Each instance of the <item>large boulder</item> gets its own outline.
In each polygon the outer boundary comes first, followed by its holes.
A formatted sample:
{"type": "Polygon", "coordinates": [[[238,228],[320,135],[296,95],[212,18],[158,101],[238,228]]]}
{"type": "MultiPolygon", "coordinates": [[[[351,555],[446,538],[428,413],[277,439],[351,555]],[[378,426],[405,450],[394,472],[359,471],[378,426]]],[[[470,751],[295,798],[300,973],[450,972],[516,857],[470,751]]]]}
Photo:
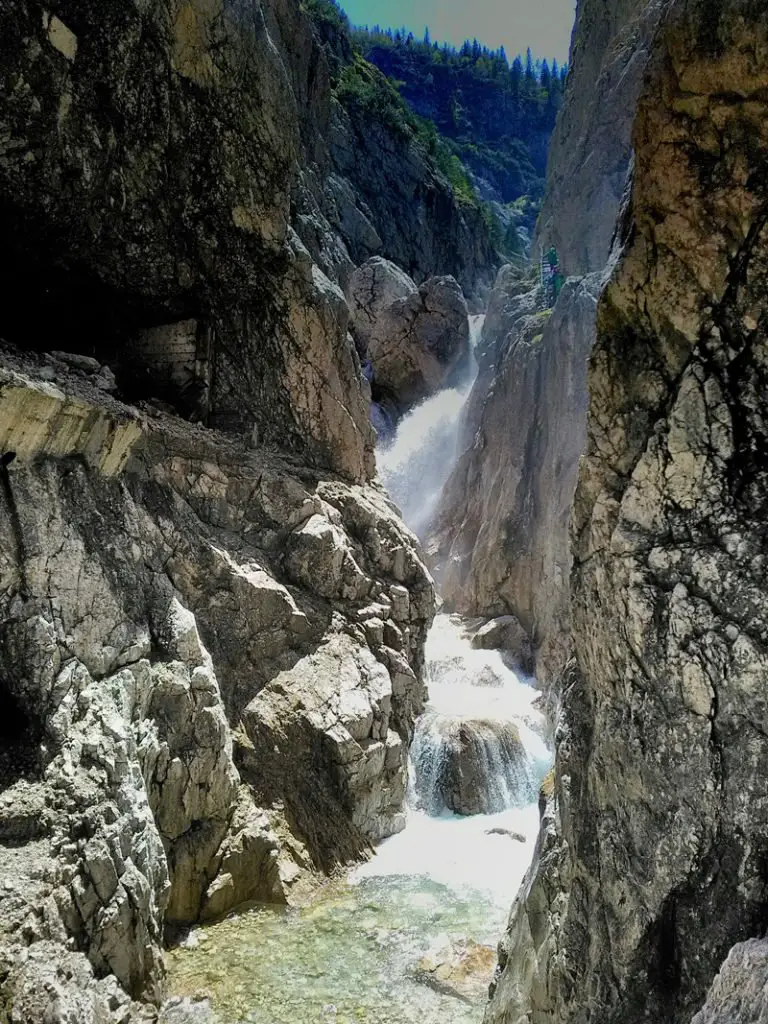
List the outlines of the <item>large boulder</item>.
{"type": "Polygon", "coordinates": [[[437,991],[468,1003],[483,1003],[492,977],[495,963],[495,948],[469,940],[457,940],[439,950],[426,954],[419,962],[414,973],[416,979],[437,991]]]}
{"type": "Polygon", "coordinates": [[[352,277],[348,289],[352,313],[352,326],[362,358],[370,361],[373,373],[374,397],[389,399],[401,413],[422,399],[444,387],[461,365],[467,363],[469,356],[469,324],[466,300],[458,283],[450,276],[430,279],[417,290],[408,277],[393,264],[374,258],[361,266],[352,277]]]}
{"type": "Polygon", "coordinates": [[[429,813],[438,814],[445,808],[462,815],[487,814],[530,802],[535,794],[528,759],[517,728],[513,723],[490,720],[462,720],[433,715],[419,726],[413,743],[412,756],[416,765],[417,794],[421,803],[429,813]]]}
{"type": "MultiPolygon", "coordinates": [[[[341,634],[301,661],[293,669],[277,676],[245,709],[242,720],[254,751],[248,756],[263,774],[273,779],[277,792],[291,791],[291,801],[305,829],[324,829],[323,850],[344,849],[350,824],[372,840],[382,839],[405,828],[403,805],[407,782],[407,749],[394,728],[392,680],[385,666],[348,636],[341,634]]],[[[414,676],[412,687],[421,690],[414,676]]]]}

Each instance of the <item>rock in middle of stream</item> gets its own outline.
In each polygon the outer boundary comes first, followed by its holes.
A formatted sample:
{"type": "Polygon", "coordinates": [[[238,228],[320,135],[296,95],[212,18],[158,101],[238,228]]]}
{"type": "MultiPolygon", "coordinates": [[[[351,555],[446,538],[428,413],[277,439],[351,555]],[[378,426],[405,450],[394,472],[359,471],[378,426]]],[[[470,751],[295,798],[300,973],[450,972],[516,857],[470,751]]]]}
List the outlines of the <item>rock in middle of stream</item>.
{"type": "Polygon", "coordinates": [[[422,806],[432,815],[447,809],[461,815],[489,814],[529,802],[532,798],[532,787],[528,757],[517,727],[511,722],[488,720],[466,720],[427,715],[418,727],[412,750],[416,781],[416,795],[422,806]]]}

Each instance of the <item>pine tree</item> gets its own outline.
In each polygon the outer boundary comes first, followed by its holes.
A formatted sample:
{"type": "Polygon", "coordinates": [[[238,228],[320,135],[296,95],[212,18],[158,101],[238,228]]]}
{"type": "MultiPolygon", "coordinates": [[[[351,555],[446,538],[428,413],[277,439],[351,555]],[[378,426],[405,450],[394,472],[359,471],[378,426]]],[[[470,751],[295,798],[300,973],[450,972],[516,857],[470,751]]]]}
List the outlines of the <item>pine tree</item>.
{"type": "Polygon", "coordinates": [[[431,40],[430,35],[429,28],[430,27],[426,26],[423,40],[425,47],[431,47],[431,40]]]}
{"type": "Polygon", "coordinates": [[[525,77],[528,82],[531,83],[535,82],[536,77],[531,49],[528,46],[526,54],[525,77]]]}
{"type": "Polygon", "coordinates": [[[523,65],[521,59],[518,55],[514,60],[511,67],[510,72],[511,90],[512,94],[515,99],[519,98],[521,91],[521,85],[524,73],[523,65]]]}

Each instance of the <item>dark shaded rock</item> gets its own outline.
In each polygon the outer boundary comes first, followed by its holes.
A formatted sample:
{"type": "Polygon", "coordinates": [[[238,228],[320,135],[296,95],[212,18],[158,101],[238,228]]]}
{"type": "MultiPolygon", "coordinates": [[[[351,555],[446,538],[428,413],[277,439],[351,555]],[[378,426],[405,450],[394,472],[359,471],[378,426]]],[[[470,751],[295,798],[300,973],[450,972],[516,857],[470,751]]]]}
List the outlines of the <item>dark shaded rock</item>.
{"type": "MultiPolygon", "coordinates": [[[[768,214],[765,169],[768,153],[768,12],[750,0],[674,0],[658,36],[635,124],[635,171],[611,272],[599,302],[596,343],[590,364],[588,440],[575,498],[572,633],[576,658],[565,675],[553,798],[547,805],[535,865],[512,913],[486,1022],[572,1022],[690,1024],[730,948],[764,932],[766,925],[765,838],[768,825],[765,675],[768,670],[766,575],[768,495],[766,416],[768,214]]],[[[751,992],[745,985],[745,1019],[749,1019],[751,992]]]]}
{"type": "Polygon", "coordinates": [[[531,673],[534,668],[534,659],[530,639],[517,618],[513,616],[502,616],[491,620],[480,627],[471,637],[472,648],[483,650],[500,650],[509,655],[513,663],[517,665],[526,673],[531,673]]]}

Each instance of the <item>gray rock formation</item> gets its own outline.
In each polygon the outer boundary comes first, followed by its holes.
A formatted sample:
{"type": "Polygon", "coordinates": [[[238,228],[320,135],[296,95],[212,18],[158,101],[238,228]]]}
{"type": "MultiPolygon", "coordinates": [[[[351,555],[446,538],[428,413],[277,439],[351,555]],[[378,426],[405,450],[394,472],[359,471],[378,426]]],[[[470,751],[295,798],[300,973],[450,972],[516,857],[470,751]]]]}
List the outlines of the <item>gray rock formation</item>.
{"type": "Polygon", "coordinates": [[[466,615],[515,616],[534,645],[541,684],[552,679],[563,664],[568,635],[569,517],[581,451],[586,437],[587,363],[593,340],[597,280],[568,281],[554,313],[536,311],[536,297],[509,267],[500,273],[483,331],[480,372],[465,416],[463,453],[444,491],[428,548],[440,578],[442,594],[449,606],[466,615]]]}
{"type": "MultiPolygon", "coordinates": [[[[565,680],[553,799],[545,815],[535,863],[513,910],[486,1022],[574,1022],[690,1024],[730,947],[765,932],[765,774],[768,769],[763,682],[766,670],[765,521],[766,517],[765,414],[767,219],[765,190],[768,17],[763,6],[740,0],[711,5],[703,0],[676,0],[660,32],[635,126],[636,172],[611,276],[600,300],[596,346],[591,360],[588,444],[581,468],[574,512],[573,635],[576,657],[565,680]]],[[[727,977],[712,995],[727,1000],[727,977]]]]}
{"type": "Polygon", "coordinates": [[[728,955],[708,995],[704,1007],[693,1019],[692,1024],[764,1024],[768,1019],[768,943],[764,940],[751,940],[734,947],[728,955]]]}
{"type": "Polygon", "coordinates": [[[401,412],[444,387],[459,367],[466,364],[469,358],[469,325],[467,304],[460,287],[453,277],[430,278],[418,290],[411,280],[394,264],[376,257],[360,266],[351,277],[348,287],[353,332],[361,358],[370,361],[373,372],[373,394],[378,401],[385,400],[401,412]]]}
{"type": "Polygon", "coordinates": [[[500,260],[490,241],[482,212],[478,207],[457,201],[448,183],[436,169],[430,166],[423,148],[406,135],[393,131],[366,111],[342,108],[338,103],[333,110],[330,134],[330,152],[337,175],[349,184],[344,196],[338,187],[333,191],[340,226],[351,220],[355,229],[345,235],[353,261],[359,265],[372,255],[381,255],[399,265],[419,284],[435,275],[456,277],[466,295],[481,309],[500,260]],[[373,244],[367,224],[374,225],[382,246],[373,244]],[[354,196],[354,209],[364,212],[366,223],[362,224],[357,214],[350,211],[349,201],[354,196]]]}
{"type": "Polygon", "coordinates": [[[513,664],[527,674],[531,674],[534,669],[534,658],[530,638],[515,616],[500,616],[481,625],[471,636],[471,644],[473,648],[481,650],[499,650],[508,655],[513,664]]]}
{"type": "Polygon", "coordinates": [[[547,187],[533,245],[534,256],[555,244],[565,272],[569,276],[601,271],[607,260],[632,153],[632,133],[635,112],[654,35],[667,0],[578,0],[565,98],[550,148],[547,187]]]}
{"type": "Polygon", "coordinates": [[[461,720],[432,715],[424,718],[414,739],[412,755],[416,767],[417,797],[428,813],[437,814],[446,809],[462,815],[485,814],[501,811],[510,806],[523,805],[534,797],[526,752],[516,727],[511,723],[492,720],[461,720]]]}
{"type": "Polygon", "coordinates": [[[130,1018],[129,998],[156,1001],[162,996],[162,930],[223,913],[247,898],[287,901],[312,871],[328,870],[401,827],[407,743],[422,702],[423,640],[433,612],[432,584],[409,534],[379,491],[322,477],[170,416],[141,414],[111,398],[62,358],[52,362],[4,350],[0,378],[0,439],[5,453],[0,494],[0,707],[3,733],[0,856],[3,878],[0,947],[3,999],[25,1008],[24,1024],[50,1020],[52,1000],[80,1006],[67,989],[67,976],[88,992],[97,1021],[130,1018]],[[301,756],[312,757],[311,771],[300,772],[301,756]],[[56,974],[57,949],[68,952],[56,974]]]}

